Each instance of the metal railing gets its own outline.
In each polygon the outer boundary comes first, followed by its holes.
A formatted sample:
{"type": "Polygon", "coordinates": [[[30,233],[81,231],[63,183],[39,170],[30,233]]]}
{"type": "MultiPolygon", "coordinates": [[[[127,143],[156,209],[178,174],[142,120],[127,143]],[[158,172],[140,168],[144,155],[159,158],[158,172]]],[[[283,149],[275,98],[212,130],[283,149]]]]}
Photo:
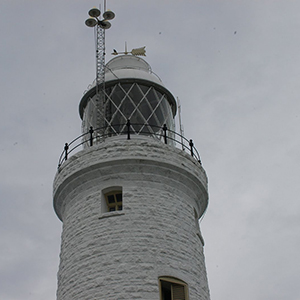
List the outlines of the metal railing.
{"type": "Polygon", "coordinates": [[[70,142],[65,144],[64,149],[61,154],[59,159],[58,166],[58,170],[64,162],[69,158],[71,153],[73,152],[79,147],[83,145],[86,146],[91,147],[96,144],[106,141],[104,140],[109,137],[123,135],[127,135],[127,140],[130,140],[132,135],[142,135],[151,136],[158,139],[163,141],[165,144],[172,143],[176,146],[181,145],[182,150],[185,151],[187,150],[193,158],[194,158],[201,164],[200,156],[198,151],[194,146],[192,138],[189,140],[180,134],[167,128],[166,124],[162,127],[154,125],[146,124],[130,123],[129,119],[126,124],[114,124],[109,127],[93,129],[93,127],[90,127],[89,131],[79,136],[70,142]],[[134,126],[142,126],[146,129],[141,131],[136,132],[134,126]],[[125,130],[117,131],[116,128],[119,127],[124,128],[125,125],[125,130]],[[100,136],[98,132],[103,132],[100,136]],[[150,133],[149,128],[152,129],[150,133]],[[157,131],[153,130],[157,128],[157,131]],[[111,128],[112,130],[107,130],[111,128]]]}

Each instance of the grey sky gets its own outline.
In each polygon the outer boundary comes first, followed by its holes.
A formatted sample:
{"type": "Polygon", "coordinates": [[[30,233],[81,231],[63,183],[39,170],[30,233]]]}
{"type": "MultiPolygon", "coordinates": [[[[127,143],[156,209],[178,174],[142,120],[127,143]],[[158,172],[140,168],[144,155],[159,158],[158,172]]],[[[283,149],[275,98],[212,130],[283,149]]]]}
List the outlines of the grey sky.
{"type": "MultiPolygon", "coordinates": [[[[200,154],[209,179],[210,205],[201,225],[205,243],[206,264],[212,300],[222,299],[265,300],[300,299],[298,284],[300,267],[299,170],[300,88],[299,84],[300,72],[300,1],[262,0],[258,1],[234,0],[168,0],[108,0],[108,7],[117,14],[106,36],[107,60],[111,58],[110,52],[114,48],[122,52],[126,40],[129,49],[146,46],[147,60],[173,94],[181,99],[183,124],[186,138],[192,138],[200,154]]],[[[84,25],[88,10],[100,3],[88,0],[43,1],[25,0],[0,0],[0,79],[1,96],[0,125],[1,142],[0,149],[0,234],[0,299],[9,300],[55,300],[56,284],[56,273],[58,269],[61,225],[52,208],[52,182],[56,171],[57,161],[64,144],[80,134],[80,120],[77,108],[83,92],[95,76],[94,42],[93,30],[84,25]]]]}

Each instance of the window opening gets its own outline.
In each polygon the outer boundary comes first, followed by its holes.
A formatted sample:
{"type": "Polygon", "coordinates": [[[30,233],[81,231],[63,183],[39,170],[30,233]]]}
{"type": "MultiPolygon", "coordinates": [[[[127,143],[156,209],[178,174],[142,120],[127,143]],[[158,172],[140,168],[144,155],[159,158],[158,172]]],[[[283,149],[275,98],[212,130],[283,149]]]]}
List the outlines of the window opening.
{"type": "Polygon", "coordinates": [[[187,284],[181,280],[170,277],[163,277],[159,279],[160,299],[161,300],[188,300],[188,293],[187,284]]]}
{"type": "Polygon", "coordinates": [[[122,202],[122,191],[113,191],[105,194],[105,198],[107,206],[109,212],[114,211],[118,211],[122,210],[123,207],[122,202]]]}

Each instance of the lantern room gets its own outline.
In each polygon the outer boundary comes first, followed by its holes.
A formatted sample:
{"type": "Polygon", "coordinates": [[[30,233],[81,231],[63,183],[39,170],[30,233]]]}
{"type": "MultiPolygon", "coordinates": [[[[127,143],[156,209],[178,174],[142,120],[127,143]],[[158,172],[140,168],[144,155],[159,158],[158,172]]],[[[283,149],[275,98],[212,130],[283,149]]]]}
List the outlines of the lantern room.
{"type": "Polygon", "coordinates": [[[122,55],[114,58],[107,63],[105,67],[105,82],[99,86],[94,82],[84,95],[80,103],[79,110],[80,116],[82,120],[82,130],[85,134],[92,127],[99,137],[105,137],[123,134],[127,131],[128,120],[130,120],[130,129],[133,134],[148,135],[160,137],[160,133],[164,124],[169,130],[169,135],[174,129],[174,119],[177,108],[175,98],[164,86],[160,79],[152,70],[149,64],[141,58],[133,55],[122,55]]]}

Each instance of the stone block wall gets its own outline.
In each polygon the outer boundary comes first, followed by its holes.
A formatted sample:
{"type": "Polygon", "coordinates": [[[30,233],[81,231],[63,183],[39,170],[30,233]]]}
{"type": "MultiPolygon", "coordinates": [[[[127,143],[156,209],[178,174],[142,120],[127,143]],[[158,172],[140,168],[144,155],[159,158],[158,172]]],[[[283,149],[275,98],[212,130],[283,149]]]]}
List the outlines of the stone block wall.
{"type": "Polygon", "coordinates": [[[113,139],[77,153],[68,160],[56,176],[54,183],[54,206],[57,214],[63,222],[63,228],[59,270],[57,300],[126,299],[159,300],[158,277],[163,276],[171,276],[182,280],[188,284],[190,300],[209,299],[209,294],[201,235],[195,219],[202,215],[207,206],[207,179],[204,171],[198,162],[182,151],[149,138],[127,140],[113,139]],[[115,186],[122,187],[123,199],[123,211],[109,212],[101,211],[101,204],[104,200],[103,190],[115,186]]]}

